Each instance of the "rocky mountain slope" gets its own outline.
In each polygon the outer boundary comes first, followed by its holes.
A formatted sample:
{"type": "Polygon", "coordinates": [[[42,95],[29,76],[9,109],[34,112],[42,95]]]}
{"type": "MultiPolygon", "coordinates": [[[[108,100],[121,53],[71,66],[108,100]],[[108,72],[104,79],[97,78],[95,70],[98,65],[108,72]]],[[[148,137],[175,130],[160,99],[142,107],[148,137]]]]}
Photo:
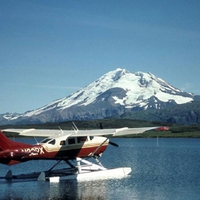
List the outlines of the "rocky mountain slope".
{"type": "Polygon", "coordinates": [[[52,122],[57,122],[71,120],[82,120],[101,119],[111,117],[118,117],[128,112],[150,110],[159,110],[169,108],[176,105],[188,103],[193,101],[195,97],[193,94],[184,92],[174,87],[165,81],[150,73],[139,72],[131,73],[127,70],[118,68],[118,69],[109,72],[87,86],[67,97],[56,100],[38,109],[21,114],[9,114],[9,113],[0,115],[0,124],[15,124],[19,123],[24,124],[52,122]]]}

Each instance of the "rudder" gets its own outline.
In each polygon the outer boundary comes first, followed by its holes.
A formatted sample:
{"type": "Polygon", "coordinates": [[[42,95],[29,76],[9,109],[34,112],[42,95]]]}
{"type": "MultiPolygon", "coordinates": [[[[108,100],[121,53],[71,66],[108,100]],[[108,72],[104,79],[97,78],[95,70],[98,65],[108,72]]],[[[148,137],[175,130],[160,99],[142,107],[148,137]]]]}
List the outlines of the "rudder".
{"type": "Polygon", "coordinates": [[[0,151],[3,151],[9,149],[14,149],[19,148],[30,147],[33,145],[17,142],[12,140],[5,136],[1,130],[0,132],[0,151]]]}

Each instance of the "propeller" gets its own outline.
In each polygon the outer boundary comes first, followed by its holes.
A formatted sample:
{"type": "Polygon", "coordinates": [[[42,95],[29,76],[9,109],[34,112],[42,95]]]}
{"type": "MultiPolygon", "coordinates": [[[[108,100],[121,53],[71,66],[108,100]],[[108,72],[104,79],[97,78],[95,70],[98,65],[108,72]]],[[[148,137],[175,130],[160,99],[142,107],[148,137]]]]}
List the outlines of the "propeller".
{"type": "Polygon", "coordinates": [[[100,125],[100,129],[103,129],[103,126],[101,122],[100,125]]]}
{"type": "Polygon", "coordinates": [[[109,141],[109,144],[116,147],[119,147],[119,145],[113,142],[109,141]]]}

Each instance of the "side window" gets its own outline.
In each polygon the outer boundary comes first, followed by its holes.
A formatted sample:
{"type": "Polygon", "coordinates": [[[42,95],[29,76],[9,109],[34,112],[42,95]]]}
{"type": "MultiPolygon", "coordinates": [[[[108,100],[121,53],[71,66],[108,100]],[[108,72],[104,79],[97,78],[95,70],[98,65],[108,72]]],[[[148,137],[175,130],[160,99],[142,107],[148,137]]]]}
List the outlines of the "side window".
{"type": "Polygon", "coordinates": [[[66,144],[65,141],[66,140],[62,140],[61,142],[60,140],[60,145],[62,145],[62,146],[66,144]]]}
{"type": "Polygon", "coordinates": [[[93,140],[94,136],[90,136],[90,138],[89,136],[90,140],[93,140]]]}
{"type": "Polygon", "coordinates": [[[55,143],[55,139],[54,139],[49,142],[47,143],[50,144],[54,145],[55,143]]]}
{"type": "Polygon", "coordinates": [[[75,138],[71,138],[69,139],[68,140],[68,144],[70,145],[71,144],[75,144],[75,138]]]}
{"type": "Polygon", "coordinates": [[[85,143],[83,142],[87,141],[87,137],[79,137],[77,139],[79,144],[80,143],[85,143]]]}

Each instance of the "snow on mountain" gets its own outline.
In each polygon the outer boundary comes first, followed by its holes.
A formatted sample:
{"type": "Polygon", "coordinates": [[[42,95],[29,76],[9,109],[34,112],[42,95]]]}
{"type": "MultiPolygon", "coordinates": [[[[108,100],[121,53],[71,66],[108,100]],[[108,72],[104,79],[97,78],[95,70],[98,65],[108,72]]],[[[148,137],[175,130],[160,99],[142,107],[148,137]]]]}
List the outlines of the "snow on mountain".
{"type": "MultiPolygon", "coordinates": [[[[182,91],[178,89],[173,87],[163,80],[157,77],[150,73],[137,72],[133,74],[124,69],[117,68],[116,70],[109,72],[101,77],[99,79],[80,90],[68,97],[63,98],[59,100],[55,101],[40,109],[36,110],[34,114],[38,114],[49,109],[57,108],[60,109],[65,109],[75,105],[86,106],[94,102],[100,94],[101,94],[112,88],[121,88],[126,91],[126,96],[121,99],[116,96],[112,96],[116,103],[123,105],[127,108],[131,108],[136,104],[144,105],[143,101],[149,99],[149,97],[153,96],[157,97],[160,101],[166,102],[172,99],[178,104],[186,103],[193,100],[192,95],[187,96],[183,96],[179,95],[182,91]]],[[[27,116],[34,113],[30,112],[32,113],[27,113],[27,116]]]]}
{"type": "MultiPolygon", "coordinates": [[[[47,105],[38,109],[24,113],[18,118],[30,118],[35,116],[39,117],[36,119],[40,121],[39,116],[43,116],[43,121],[48,120],[52,120],[49,118],[54,118],[54,121],[72,119],[77,119],[86,117],[89,119],[91,115],[93,118],[97,117],[106,117],[107,113],[112,114],[112,107],[120,107],[120,112],[125,112],[122,108],[127,109],[132,109],[136,108],[149,109],[151,108],[158,109],[162,108],[164,103],[165,106],[169,104],[181,104],[193,101],[194,96],[192,94],[184,92],[172,86],[168,83],[160,78],[157,77],[150,73],[145,73],[141,72],[131,73],[125,69],[116,68],[118,69],[109,72],[102,76],[98,79],[82,89],[78,91],[67,97],[54,101],[47,105]]],[[[119,110],[115,110],[115,113],[119,111],[119,110]]]]}
{"type": "Polygon", "coordinates": [[[126,99],[121,100],[116,97],[112,97],[116,99],[116,103],[119,103],[123,105],[130,106],[134,103],[139,102],[143,100],[148,98],[153,95],[162,101],[166,102],[170,99],[174,99],[177,104],[185,103],[190,101],[193,99],[190,97],[185,97],[177,95],[177,93],[181,93],[182,91],[175,88],[170,85],[160,78],[156,78],[153,74],[149,73],[145,73],[139,72],[133,74],[124,69],[119,68],[115,70],[108,73],[104,75],[94,82],[70,96],[51,103],[47,107],[57,104],[58,109],[65,109],[72,106],[77,104],[82,105],[87,105],[95,101],[98,96],[106,91],[111,88],[123,88],[127,93],[126,99]]]}

